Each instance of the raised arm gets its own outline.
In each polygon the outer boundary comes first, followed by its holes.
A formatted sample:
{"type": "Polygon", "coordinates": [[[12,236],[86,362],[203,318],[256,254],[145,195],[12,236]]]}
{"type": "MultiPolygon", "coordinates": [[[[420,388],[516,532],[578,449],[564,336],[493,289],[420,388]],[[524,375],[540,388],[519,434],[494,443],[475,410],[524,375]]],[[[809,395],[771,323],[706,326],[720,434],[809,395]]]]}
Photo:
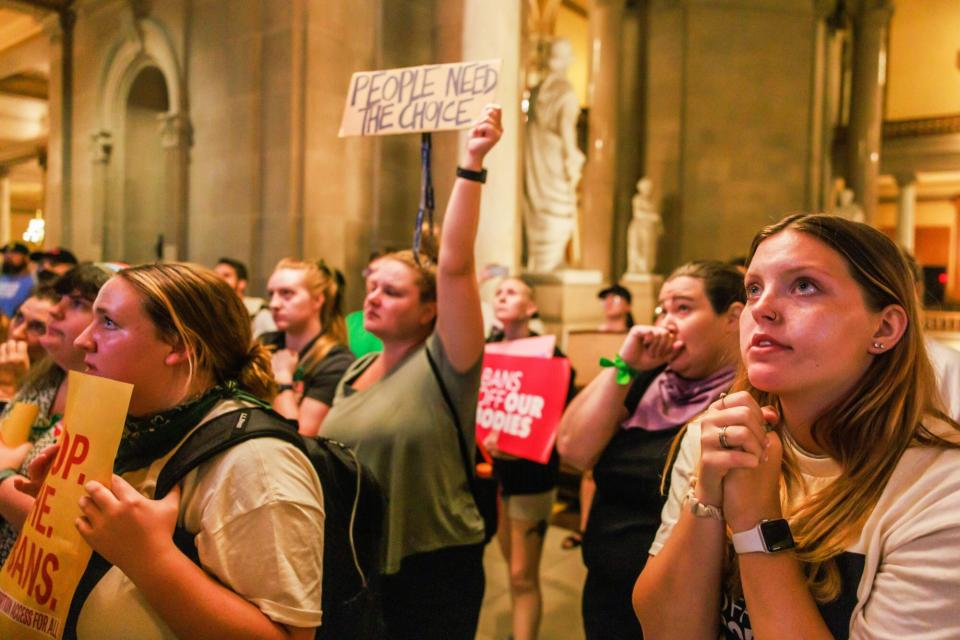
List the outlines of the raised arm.
{"type": "MultiPolygon", "coordinates": [[[[436,329],[451,364],[457,371],[466,371],[476,364],[482,354],[484,341],[479,292],[476,276],[474,246],[478,228],[482,183],[458,177],[455,182],[443,220],[437,271],[437,320],[436,329]]],[[[477,173],[483,169],[483,159],[499,140],[502,134],[500,107],[488,106],[484,113],[484,119],[471,130],[460,167],[477,173]]]]}
{"type": "MultiPolygon", "coordinates": [[[[591,468],[614,435],[618,427],[627,416],[624,403],[631,385],[617,383],[617,372],[608,368],[595,378],[582,392],[577,395],[565,411],[558,429],[557,445],[560,455],[569,463],[582,470],[591,468]]],[[[640,371],[652,370],[665,363],[673,356],[679,347],[674,335],[664,328],[637,325],[630,330],[621,348],[619,355],[624,362],[634,369],[640,371]]]]}

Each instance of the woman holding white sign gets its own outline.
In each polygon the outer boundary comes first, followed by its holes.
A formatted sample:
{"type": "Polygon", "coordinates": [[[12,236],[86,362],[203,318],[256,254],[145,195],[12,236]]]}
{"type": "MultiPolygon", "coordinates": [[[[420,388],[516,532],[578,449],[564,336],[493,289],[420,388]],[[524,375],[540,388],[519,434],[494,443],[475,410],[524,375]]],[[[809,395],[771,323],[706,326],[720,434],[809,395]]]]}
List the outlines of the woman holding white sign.
{"type": "Polygon", "coordinates": [[[573,401],[563,416],[558,433],[558,448],[564,460],[580,468],[593,468],[597,488],[583,537],[583,556],[588,572],[583,594],[583,615],[588,640],[633,639],[643,637],[630,601],[633,583],[640,572],[660,522],[660,511],[665,500],[661,493],[661,477],[671,444],[685,423],[703,411],[732,383],[738,358],[739,317],[745,299],[742,276],[735,268],[716,261],[697,261],[679,267],[665,281],[659,293],[655,326],[639,325],[632,327],[611,367],[596,377],[573,401]]]}
{"type": "Polygon", "coordinates": [[[364,327],[383,341],[383,353],[368,354],[354,362],[341,381],[321,433],[352,446],[381,483],[388,498],[383,595],[384,618],[391,638],[444,639],[474,638],[484,589],[483,556],[484,526],[464,473],[473,473],[474,428],[484,343],[483,326],[474,260],[474,247],[480,210],[481,185],[485,178],[483,159],[502,136],[500,108],[486,107],[482,121],[472,128],[443,221],[439,255],[435,266],[427,256],[403,252],[384,255],[372,264],[365,284],[364,327]],[[460,449],[467,445],[469,460],[465,466],[460,449]]]}

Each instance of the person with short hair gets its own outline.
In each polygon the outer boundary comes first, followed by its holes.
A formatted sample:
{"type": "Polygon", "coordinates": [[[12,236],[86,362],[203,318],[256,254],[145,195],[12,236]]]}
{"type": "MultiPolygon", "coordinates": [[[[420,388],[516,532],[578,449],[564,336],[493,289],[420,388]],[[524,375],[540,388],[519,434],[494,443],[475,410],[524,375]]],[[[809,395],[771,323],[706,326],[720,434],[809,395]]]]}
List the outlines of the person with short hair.
{"type": "Polygon", "coordinates": [[[56,247],[51,249],[34,252],[30,254],[30,260],[35,263],[37,279],[42,284],[51,282],[80,263],[70,250],[63,247],[56,247]]]}
{"type": "MultiPolygon", "coordinates": [[[[518,458],[502,452],[497,447],[497,432],[492,430],[485,443],[493,459],[494,474],[498,481],[502,500],[497,535],[502,554],[507,564],[512,605],[512,635],[515,640],[532,640],[537,637],[542,611],[542,595],[540,585],[540,565],[544,540],[554,504],[559,476],[559,456],[555,448],[546,464],[518,458]]],[[[487,343],[504,342],[537,336],[528,325],[538,310],[531,287],[518,277],[506,277],[499,282],[494,295],[493,312],[500,325],[487,339],[487,343]]],[[[574,375],[572,371],[568,386],[568,401],[574,394],[574,375]]],[[[553,357],[566,357],[555,346],[553,357]]]]}
{"type": "Polygon", "coordinates": [[[673,440],[685,424],[731,386],[738,358],[739,317],[745,300],[742,276],[734,267],[715,261],[694,261],[678,267],[666,278],[659,292],[654,324],[632,326],[612,367],[605,370],[577,395],[562,417],[558,432],[558,448],[564,460],[577,468],[592,469],[596,487],[583,535],[583,558],[588,570],[582,601],[585,634],[588,640],[633,639],[643,637],[630,600],[632,587],[646,560],[646,551],[656,535],[663,503],[661,476],[673,440]]]}
{"type": "Polygon", "coordinates": [[[13,241],[3,247],[2,273],[0,273],[0,311],[8,317],[12,317],[16,310],[29,296],[36,283],[35,275],[30,271],[29,248],[22,242],[13,241]]]}
{"type": "Polygon", "coordinates": [[[634,324],[634,319],[631,311],[632,295],[628,289],[618,284],[614,284],[601,290],[597,296],[602,302],[604,319],[597,331],[605,332],[626,333],[634,324]]]}
{"type": "Polygon", "coordinates": [[[16,392],[31,367],[42,359],[46,354],[41,343],[41,338],[45,333],[50,317],[50,310],[59,300],[59,296],[51,286],[40,286],[20,305],[10,322],[6,341],[0,344],[0,400],[9,400],[16,392]]]}
{"type": "Polygon", "coordinates": [[[62,419],[68,392],[68,371],[84,371],[84,351],[74,344],[76,339],[93,318],[92,305],[100,288],[115,271],[88,262],[73,269],[53,282],[52,294],[58,300],[48,311],[43,333],[36,337],[45,356],[35,361],[9,405],[0,415],[0,420],[5,419],[16,402],[35,404],[38,408],[27,443],[20,451],[22,455],[19,459],[13,458],[10,448],[0,443],[0,455],[4,460],[0,467],[0,514],[4,521],[0,531],[0,565],[5,560],[11,550],[32,503],[31,499],[14,489],[14,478],[27,476],[30,463],[46,448],[55,443],[61,432],[62,419]]]}
{"type": "Polygon", "coordinates": [[[268,282],[269,304],[277,330],[263,335],[258,339],[271,350],[273,374],[280,390],[273,402],[274,409],[286,418],[298,421],[300,432],[305,435],[317,435],[333,402],[337,384],[355,358],[346,344],[347,334],[342,308],[344,280],[342,274],[324,263],[295,260],[287,258],[278,263],[268,282]]]}
{"type": "Polygon", "coordinates": [[[933,368],[926,353],[912,278],[896,244],[875,228],[835,216],[794,214],[762,230],[752,241],[745,279],[747,302],[740,319],[741,371],[733,390],[688,424],[672,468],[669,496],[649,558],[632,592],[634,605],[647,638],[908,638],[918,640],[960,637],[960,619],[955,615],[960,573],[960,426],[941,411],[933,368]]]}
{"type": "Polygon", "coordinates": [[[221,257],[213,269],[234,291],[242,300],[248,312],[251,322],[253,337],[257,338],[267,332],[276,331],[277,328],[273,321],[267,302],[262,298],[246,295],[249,279],[247,267],[243,262],[229,257],[221,257]]]}

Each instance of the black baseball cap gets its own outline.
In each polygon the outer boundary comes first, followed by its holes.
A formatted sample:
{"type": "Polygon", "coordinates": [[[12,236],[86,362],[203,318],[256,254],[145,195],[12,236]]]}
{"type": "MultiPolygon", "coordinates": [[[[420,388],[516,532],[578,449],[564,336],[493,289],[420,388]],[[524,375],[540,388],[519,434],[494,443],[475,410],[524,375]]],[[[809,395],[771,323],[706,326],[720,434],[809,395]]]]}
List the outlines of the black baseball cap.
{"type": "Polygon", "coordinates": [[[47,260],[53,264],[64,264],[77,265],[78,261],[75,255],[70,251],[63,247],[58,247],[45,251],[39,251],[30,254],[30,259],[36,262],[43,260],[47,260]]]}
{"type": "Polygon", "coordinates": [[[627,304],[632,302],[632,295],[628,289],[618,284],[614,284],[603,289],[598,293],[597,298],[602,299],[610,295],[616,295],[626,300],[627,304]]]}
{"type": "Polygon", "coordinates": [[[11,252],[20,253],[24,255],[29,255],[30,253],[29,249],[26,244],[21,242],[13,241],[3,246],[3,252],[6,253],[11,252]]]}

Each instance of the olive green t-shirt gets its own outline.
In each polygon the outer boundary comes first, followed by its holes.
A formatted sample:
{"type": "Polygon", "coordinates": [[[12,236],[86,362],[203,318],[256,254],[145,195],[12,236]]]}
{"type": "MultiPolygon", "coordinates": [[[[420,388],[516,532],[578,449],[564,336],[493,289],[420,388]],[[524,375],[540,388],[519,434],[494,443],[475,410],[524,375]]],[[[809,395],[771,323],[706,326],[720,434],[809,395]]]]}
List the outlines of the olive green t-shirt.
{"type": "Polygon", "coordinates": [[[402,363],[373,385],[361,391],[354,391],[351,385],[380,354],[369,354],[355,361],[339,383],[333,404],[322,425],[321,434],[351,446],[380,482],[388,499],[385,532],[385,574],[397,573],[403,557],[442,548],[483,542],[484,526],[471,493],[457,440],[458,435],[464,439],[473,465],[475,417],[482,358],[466,373],[458,373],[449,362],[438,335],[434,332],[425,343],[437,365],[443,382],[457,409],[463,433],[457,433],[423,346],[412,352],[402,363]]]}

